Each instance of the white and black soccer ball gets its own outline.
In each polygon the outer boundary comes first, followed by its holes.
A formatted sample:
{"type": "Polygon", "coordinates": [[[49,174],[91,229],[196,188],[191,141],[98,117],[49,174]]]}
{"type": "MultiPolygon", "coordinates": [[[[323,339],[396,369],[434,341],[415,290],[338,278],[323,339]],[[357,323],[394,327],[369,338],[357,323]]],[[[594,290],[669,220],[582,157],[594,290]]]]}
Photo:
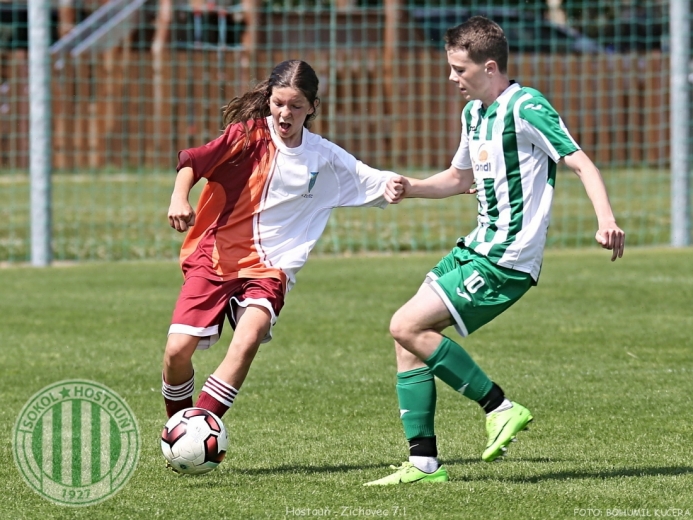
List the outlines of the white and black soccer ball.
{"type": "Polygon", "coordinates": [[[225,456],[228,445],[227,431],[221,419],[211,412],[201,408],[187,408],[173,415],[167,422],[162,432],[161,439],[161,448],[164,456],[175,471],[186,474],[202,474],[212,471],[221,463],[225,456]]]}

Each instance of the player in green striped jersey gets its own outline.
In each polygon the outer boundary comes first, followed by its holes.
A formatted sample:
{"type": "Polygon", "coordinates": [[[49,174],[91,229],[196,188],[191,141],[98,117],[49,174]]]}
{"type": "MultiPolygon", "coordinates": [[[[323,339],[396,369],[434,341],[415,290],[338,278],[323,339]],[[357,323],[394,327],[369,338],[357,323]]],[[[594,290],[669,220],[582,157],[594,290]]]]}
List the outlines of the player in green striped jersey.
{"type": "Polygon", "coordinates": [[[434,375],[466,397],[478,402],[485,412],[488,440],[482,459],[489,462],[504,454],[508,444],[533,418],[527,408],[506,398],[502,389],[488,377],[460,345],[441,333],[450,324],[464,337],[495,318],[518,300],[539,278],[549,222],[557,164],[561,160],[578,175],[595,210],[598,223],[596,242],[612,252],[612,262],[623,255],[626,234],[617,225],[600,172],[571,136],[557,112],[539,91],[519,85],[507,76],[508,44],[502,29],[495,23],[483,17],[475,17],[447,31],[445,38],[451,80],[469,102],[463,109],[461,142],[449,168],[424,180],[406,179],[403,197],[440,198],[476,191],[478,202],[478,221],[475,230],[459,240],[454,249],[433,268],[414,297],[396,312],[389,327],[395,340],[397,367],[397,392],[405,435],[410,445],[409,460],[390,475],[366,485],[386,485],[416,482],[440,482],[448,480],[447,470],[438,462],[434,422],[436,399],[434,375]]]}

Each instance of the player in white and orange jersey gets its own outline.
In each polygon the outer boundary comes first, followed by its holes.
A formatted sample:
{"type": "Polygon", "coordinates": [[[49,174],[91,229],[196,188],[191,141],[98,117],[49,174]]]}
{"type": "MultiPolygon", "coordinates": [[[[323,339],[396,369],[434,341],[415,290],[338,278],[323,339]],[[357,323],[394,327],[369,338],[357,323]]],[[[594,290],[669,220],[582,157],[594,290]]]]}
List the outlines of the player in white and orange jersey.
{"type": "Polygon", "coordinates": [[[324,229],[333,208],[345,206],[384,207],[401,199],[403,178],[392,172],[382,171],[369,167],[339,147],[308,130],[319,104],[318,79],[313,69],[304,61],[292,60],[278,64],[267,79],[242,96],[233,99],[224,109],[224,133],[204,146],[180,151],[177,175],[168,214],[170,225],[180,232],[188,231],[179,256],[185,281],[174,310],[164,355],[162,392],[168,416],[193,405],[194,375],[192,357],[196,348],[207,348],[218,340],[226,316],[234,328],[233,338],[223,361],[205,383],[195,404],[221,417],[232,404],[246,376],[260,344],[269,340],[286,294],[324,229]],[[189,190],[203,177],[207,180],[195,211],[188,202],[189,190]]]}

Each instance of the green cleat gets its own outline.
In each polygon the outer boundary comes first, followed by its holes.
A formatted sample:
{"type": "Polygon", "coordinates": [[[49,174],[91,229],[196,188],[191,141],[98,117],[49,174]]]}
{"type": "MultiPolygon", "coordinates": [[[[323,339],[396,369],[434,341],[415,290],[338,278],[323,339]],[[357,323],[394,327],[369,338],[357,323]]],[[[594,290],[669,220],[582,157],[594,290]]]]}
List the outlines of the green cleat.
{"type": "Polygon", "coordinates": [[[441,465],[434,473],[426,473],[418,469],[410,462],[405,462],[399,467],[392,465],[389,467],[398,471],[381,479],[365,483],[364,486],[389,485],[393,485],[405,483],[428,482],[447,482],[449,479],[448,474],[445,468],[441,465]]]}
{"type": "Polygon", "coordinates": [[[485,450],[482,455],[483,460],[489,462],[496,459],[507,451],[508,444],[516,439],[516,434],[521,431],[527,429],[527,425],[534,419],[529,410],[517,403],[513,402],[511,408],[498,412],[493,412],[486,418],[486,427],[488,435],[488,442],[485,450]]]}

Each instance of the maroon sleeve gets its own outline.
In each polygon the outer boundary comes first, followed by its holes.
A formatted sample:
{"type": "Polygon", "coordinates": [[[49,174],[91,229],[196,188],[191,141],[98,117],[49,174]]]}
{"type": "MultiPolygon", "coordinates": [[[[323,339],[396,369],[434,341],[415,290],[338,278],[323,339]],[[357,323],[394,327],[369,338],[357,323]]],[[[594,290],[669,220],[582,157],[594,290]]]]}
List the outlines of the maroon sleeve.
{"type": "Polygon", "coordinates": [[[208,178],[219,164],[232,160],[242,151],[245,138],[245,131],[242,125],[238,123],[227,127],[222,135],[210,142],[199,147],[182,150],[178,153],[178,160],[177,171],[186,166],[192,168],[195,180],[196,181],[203,177],[208,178]]]}
{"type": "Polygon", "coordinates": [[[187,150],[183,150],[178,152],[178,163],[176,169],[178,173],[182,168],[187,167],[192,167],[192,161],[190,156],[187,150]]]}

